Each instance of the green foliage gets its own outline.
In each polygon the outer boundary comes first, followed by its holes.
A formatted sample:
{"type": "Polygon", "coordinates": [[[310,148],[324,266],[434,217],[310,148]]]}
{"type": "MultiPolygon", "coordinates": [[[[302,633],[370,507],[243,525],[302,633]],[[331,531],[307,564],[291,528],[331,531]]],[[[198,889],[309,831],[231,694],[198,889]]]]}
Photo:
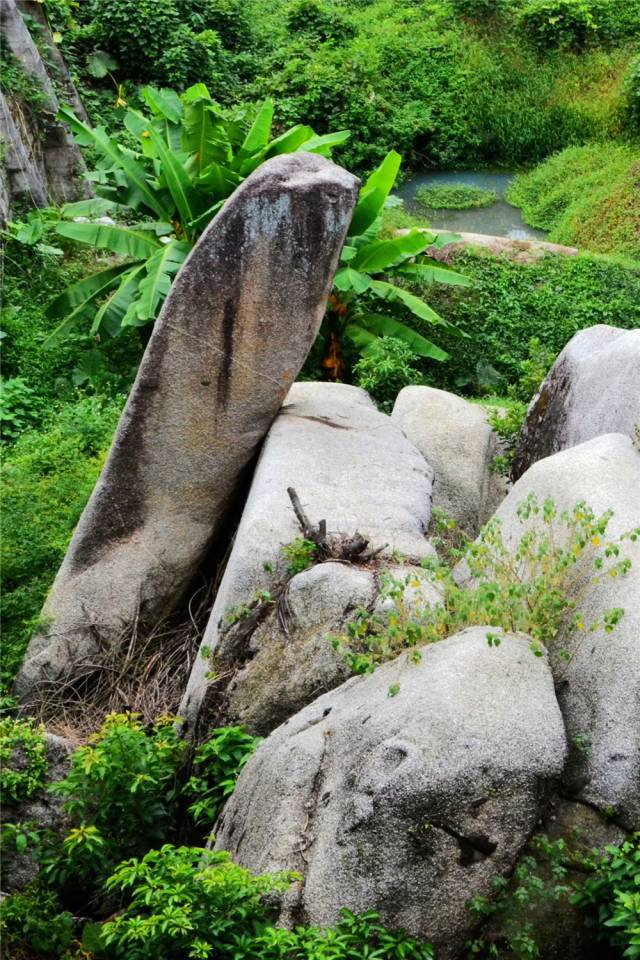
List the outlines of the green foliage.
{"type": "MultiPolygon", "coordinates": [[[[538,657],[545,647],[561,661],[571,658],[566,646],[560,646],[558,638],[572,637],[575,647],[596,630],[612,631],[625,613],[620,607],[606,611],[601,621],[586,624],[579,610],[579,599],[588,585],[608,577],[626,576],[632,564],[628,558],[619,561],[620,542],[640,537],[640,528],[632,530],[613,541],[604,539],[611,512],[598,517],[584,502],[559,514],[550,498],[540,504],[532,493],[518,506],[518,517],[523,528],[519,541],[510,548],[503,541],[500,519],[494,518],[485,525],[477,539],[452,552],[453,559],[464,561],[470,576],[470,585],[459,587],[446,563],[427,557],[422,563],[429,580],[443,590],[443,603],[429,604],[415,614],[406,606],[405,593],[408,588],[420,586],[420,577],[413,573],[404,578],[385,577],[382,598],[392,600],[392,609],[383,615],[363,609],[347,624],[345,635],[330,638],[334,649],[341,651],[355,673],[371,672],[376,666],[408,650],[410,658],[419,658],[418,646],[440,640],[472,625],[484,625],[530,636],[532,651],[538,657]]],[[[498,646],[501,640],[497,634],[487,633],[489,645],[498,646]]]]}
{"type": "Polygon", "coordinates": [[[582,47],[597,33],[599,26],[597,11],[600,4],[599,0],[530,0],[520,13],[520,20],[528,35],[543,49],[554,47],[582,47]]]}
{"type": "Polygon", "coordinates": [[[497,192],[475,186],[459,185],[443,185],[418,188],[416,195],[417,199],[428,209],[453,209],[458,210],[488,207],[497,201],[497,192]]]}
{"type": "Polygon", "coordinates": [[[395,337],[383,336],[372,344],[368,354],[360,358],[353,368],[354,382],[368,392],[384,412],[390,413],[399,391],[407,385],[424,383],[425,378],[421,371],[411,364],[415,361],[415,355],[410,345],[395,337]]]}
{"type": "Polygon", "coordinates": [[[636,131],[640,132],[640,54],[631,60],[625,77],[624,86],[624,92],[627,103],[627,111],[632,125],[636,131]]]}
{"type": "MultiPolygon", "coordinates": [[[[468,335],[463,348],[443,331],[440,342],[451,354],[449,361],[435,368],[433,385],[456,392],[477,393],[506,393],[508,384],[516,385],[522,380],[532,338],[537,338],[551,357],[557,355],[576,332],[599,323],[630,329],[640,327],[640,267],[582,254],[577,257],[550,256],[531,264],[516,263],[479,252],[460,253],[454,261],[457,268],[473,281],[470,288],[411,285],[435,309],[468,335]],[[492,382],[487,376],[492,370],[494,374],[492,382]]],[[[531,399],[520,391],[518,399],[531,399]]]]}
{"type": "Polygon", "coordinates": [[[518,960],[537,960],[541,955],[535,936],[534,925],[531,921],[531,913],[559,901],[568,902],[572,889],[568,877],[570,867],[577,863],[581,867],[588,866],[588,861],[571,851],[563,838],[552,842],[544,835],[533,836],[529,844],[530,852],[521,858],[511,878],[497,876],[492,879],[493,897],[476,896],[465,904],[478,923],[496,917],[500,931],[499,946],[480,937],[466,944],[468,956],[496,960],[503,956],[518,960]]]}
{"type": "Polygon", "coordinates": [[[640,242],[637,226],[640,221],[640,192],[636,189],[640,170],[640,151],[625,145],[595,144],[590,146],[570,148],[550,158],[532,171],[517,178],[508,193],[509,201],[522,208],[524,219],[532,225],[548,230],[550,239],[557,242],[571,244],[597,252],[623,254],[640,258],[640,242]]]}
{"type": "Polygon", "coordinates": [[[237,186],[266,158],[299,150],[329,155],[333,146],[346,138],[346,131],[317,138],[311,128],[300,124],[271,140],[274,104],[268,99],[254,110],[245,109],[226,115],[212,99],[202,82],[188,89],[181,98],[173,90],[146,87],[141,91],[147,106],[147,115],[129,108],[124,117],[124,126],[136,140],[135,152],[110,137],[103,127],[91,128],[77,119],[69,108],[61,107],[60,116],[69,124],[79,144],[93,149],[100,159],[92,177],[98,197],[63,206],[63,219],[55,228],[58,236],[118,255],[123,260],[76,282],[48,305],[47,316],[61,321],[51,340],[89,320],[91,336],[116,336],[124,326],[140,327],[155,320],[174,278],[199,236],[237,186]],[[93,219],[109,214],[125,219],[132,210],[139,220],[121,225],[93,219]],[[90,218],[85,222],[76,222],[77,217],[90,218]]]}
{"type": "Polygon", "coordinates": [[[28,385],[25,379],[20,377],[5,379],[0,378],[0,427],[2,440],[15,439],[22,431],[33,415],[33,396],[34,392],[28,385]]]}
{"type": "Polygon", "coordinates": [[[596,928],[597,940],[607,942],[623,951],[622,956],[636,960],[640,955],[640,834],[636,833],[619,846],[607,846],[605,855],[596,860],[594,874],[580,884],[572,902],[587,912],[590,925],[596,928]]]}
{"type": "Polygon", "coordinates": [[[167,845],[149,853],[141,861],[131,860],[121,865],[107,883],[108,889],[130,896],[130,902],[122,913],[102,926],[102,941],[113,949],[115,957],[124,960],[153,960],[161,955],[164,960],[183,960],[209,957],[213,948],[218,960],[279,960],[285,956],[290,960],[319,960],[330,957],[336,960],[369,956],[387,960],[432,960],[433,954],[431,947],[381,927],[377,913],[369,913],[358,917],[347,911],[333,930],[299,927],[291,931],[273,927],[274,909],[269,904],[268,894],[281,893],[298,877],[294,874],[280,874],[258,877],[231,863],[227,853],[167,845]]]}
{"type": "Polygon", "coordinates": [[[313,542],[297,536],[294,540],[282,547],[281,552],[285,564],[285,568],[287,576],[292,577],[312,566],[317,557],[317,545],[313,542]]]}
{"type": "Polygon", "coordinates": [[[9,49],[7,44],[3,43],[0,49],[0,90],[13,102],[14,106],[19,112],[19,117],[26,119],[33,130],[37,131],[39,126],[47,117],[51,118],[52,111],[49,99],[45,93],[38,79],[26,71],[9,49]]]}
{"type": "Polygon", "coordinates": [[[194,758],[195,772],[189,779],[184,790],[185,794],[196,798],[189,807],[189,811],[195,823],[210,825],[214,824],[226,800],[233,790],[236,782],[243,768],[261,741],[247,732],[244,727],[224,727],[212,731],[207,741],[196,750],[194,758]]]}
{"type": "Polygon", "coordinates": [[[293,34],[299,34],[316,42],[325,42],[333,40],[342,40],[353,33],[353,27],[347,18],[345,9],[332,2],[327,3],[323,0],[294,0],[287,8],[286,17],[286,22],[289,32],[293,34]]]}
{"type": "Polygon", "coordinates": [[[64,555],[70,537],[100,472],[120,411],[121,403],[86,397],[60,407],[54,416],[47,419],[41,430],[31,430],[23,433],[6,453],[2,476],[3,511],[1,516],[3,587],[1,600],[3,629],[1,685],[5,688],[12,680],[37,621],[43,602],[64,555]]]}
{"type": "Polygon", "coordinates": [[[0,788],[4,804],[17,805],[23,803],[44,787],[48,771],[43,727],[30,719],[15,719],[8,717],[0,717],[0,788]]]}
{"type": "Polygon", "coordinates": [[[4,897],[0,906],[0,930],[5,951],[8,955],[17,959],[37,957],[56,958],[70,957],[68,951],[74,941],[74,919],[71,911],[61,911],[58,898],[54,891],[44,889],[36,883],[32,883],[23,890],[4,897]],[[25,952],[25,945],[28,945],[29,952],[25,952]]]}
{"type": "Polygon", "coordinates": [[[435,235],[416,228],[389,239],[380,239],[379,234],[383,226],[383,212],[399,171],[401,157],[392,150],[362,186],[334,280],[334,291],[330,299],[322,334],[328,346],[328,354],[323,362],[332,379],[342,379],[344,367],[342,345],[346,339],[356,354],[367,357],[381,336],[394,337],[406,343],[415,355],[438,361],[446,360],[449,355],[416,330],[416,319],[423,325],[439,326],[455,337],[457,330],[420,298],[411,293],[401,284],[406,278],[426,283],[440,283],[464,286],[470,285],[468,279],[455,271],[440,266],[424,254],[428,246],[442,246],[452,235],[435,235]],[[389,282],[388,278],[400,280],[399,284],[389,282]]]}
{"type": "Polygon", "coordinates": [[[456,12],[462,16],[480,20],[492,17],[509,12],[514,5],[514,0],[450,0],[451,4],[456,12]]]}
{"type": "MultiPolygon", "coordinates": [[[[164,839],[173,823],[176,802],[180,789],[179,772],[184,762],[187,746],[176,730],[175,717],[158,718],[151,726],[144,726],[137,714],[113,714],[108,716],[99,732],[91,736],[88,743],[75,751],[71,759],[71,768],[67,776],[49,787],[54,793],[65,798],[65,809],[77,825],[64,841],[65,871],[78,873],[80,859],[113,865],[124,857],[141,853],[164,839]]],[[[56,875],[60,867],[54,863],[50,872],[56,875]]]]}

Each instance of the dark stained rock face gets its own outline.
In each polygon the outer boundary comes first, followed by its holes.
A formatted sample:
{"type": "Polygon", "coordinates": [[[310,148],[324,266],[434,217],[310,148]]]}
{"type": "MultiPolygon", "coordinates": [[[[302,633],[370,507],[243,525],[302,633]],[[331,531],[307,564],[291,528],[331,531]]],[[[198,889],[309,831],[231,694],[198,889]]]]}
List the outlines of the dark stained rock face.
{"type": "Polygon", "coordinates": [[[154,329],[102,475],[83,514],[44,610],[45,628],[32,639],[16,685],[21,696],[27,697],[39,680],[58,676],[94,649],[98,639],[111,643],[138,617],[149,622],[166,614],[179,602],[204,556],[215,541],[243,474],[278,411],[317,334],[339,254],[358,194],[358,180],[327,160],[307,153],[277,157],[263,164],[233,195],[205,232],[178,275],[154,329]]]}
{"type": "Polygon", "coordinates": [[[640,330],[625,330],[600,324],[577,333],[560,354],[531,403],[517,444],[511,476],[515,481],[535,462],[560,451],[607,433],[625,433],[632,438],[640,421],[640,330]]]}

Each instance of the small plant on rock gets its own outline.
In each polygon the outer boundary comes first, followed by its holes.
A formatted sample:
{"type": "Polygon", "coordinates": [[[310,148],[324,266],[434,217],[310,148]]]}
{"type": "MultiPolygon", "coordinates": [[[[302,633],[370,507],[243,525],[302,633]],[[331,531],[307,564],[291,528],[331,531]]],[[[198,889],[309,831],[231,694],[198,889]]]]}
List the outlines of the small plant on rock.
{"type": "Polygon", "coordinates": [[[28,800],[39,790],[45,786],[48,770],[44,732],[44,728],[30,719],[15,719],[3,716],[0,720],[0,786],[3,803],[7,805],[18,805],[28,800]]]}
{"type": "Polygon", "coordinates": [[[253,736],[242,727],[224,727],[212,731],[209,739],[196,750],[194,758],[195,772],[188,781],[184,791],[186,795],[195,797],[188,809],[196,824],[214,824],[226,800],[233,790],[241,771],[257,748],[262,739],[253,736]]]}
{"type": "MultiPolygon", "coordinates": [[[[421,562],[431,581],[443,591],[443,600],[415,612],[407,611],[403,595],[408,586],[414,586],[415,572],[404,578],[390,578],[383,588],[383,597],[393,599],[393,609],[382,614],[360,609],[348,624],[343,635],[330,638],[334,648],[342,651],[354,672],[367,672],[408,649],[410,658],[419,658],[418,646],[438,641],[476,624],[529,635],[533,654],[541,657],[546,647],[561,660],[569,661],[573,656],[566,641],[571,636],[574,653],[584,638],[599,629],[611,634],[625,613],[620,607],[605,611],[600,621],[587,623],[580,612],[580,598],[591,585],[607,577],[625,576],[631,568],[630,558],[620,558],[620,545],[626,540],[638,540],[640,528],[634,529],[613,540],[605,539],[611,512],[598,517],[588,505],[580,503],[570,510],[559,513],[549,497],[541,504],[532,493],[518,507],[517,515],[524,528],[518,542],[507,545],[504,540],[500,521],[494,517],[482,530],[478,539],[452,551],[452,560],[463,562],[468,575],[462,587],[454,579],[449,565],[431,556],[421,562]]],[[[499,647],[500,636],[488,633],[488,644],[499,647]]]]}

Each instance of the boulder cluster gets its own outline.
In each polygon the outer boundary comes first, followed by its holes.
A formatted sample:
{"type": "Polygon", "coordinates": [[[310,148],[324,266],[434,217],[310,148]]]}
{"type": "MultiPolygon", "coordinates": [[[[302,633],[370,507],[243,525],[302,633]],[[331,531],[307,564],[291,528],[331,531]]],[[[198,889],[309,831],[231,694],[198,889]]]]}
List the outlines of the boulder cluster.
{"type": "MultiPolygon", "coordinates": [[[[243,723],[266,738],[245,768],[216,828],[215,845],[255,872],[295,870],[302,876],[281,902],[282,923],[334,924],[341,908],[379,910],[384,922],[434,943],[441,959],[456,958],[479,924],[465,904],[473,897],[494,897],[494,877],[510,877],[535,831],[559,836],[578,825],[589,843],[617,842],[640,823],[640,540],[624,534],[640,525],[640,334],[598,325],[576,335],[557,360],[530,407],[516,450],[511,489],[490,470],[498,443],[480,406],[427,386],[402,390],[390,417],[379,412],[364,390],[342,384],[294,382],[316,334],[357,193],[357,180],[321,158],[294,154],[268,161],[239,189],[208,229],[180,273],[154,331],[102,476],[72,540],[17,681],[24,701],[37,697],[39,684],[67,675],[100,643],[115,643],[135,618],[149,621],[178,606],[212,551],[226,556],[210,616],[180,709],[186,736],[202,737],[212,725],[243,723]],[[510,563],[521,563],[522,523],[518,508],[529,494],[552,500],[559,514],[584,501],[599,515],[612,510],[607,536],[619,540],[617,559],[631,564],[619,577],[577,577],[575,601],[590,625],[585,636],[561,625],[559,642],[532,653],[530,637],[488,625],[473,625],[419,649],[419,658],[400,654],[365,676],[355,676],[326,636],[344,631],[359,611],[384,616],[390,605],[382,585],[389,574],[406,578],[400,603],[416,617],[443,597],[425,573],[425,559],[434,558],[433,509],[441,509],[473,538],[491,517],[497,518],[510,563]],[[315,562],[278,580],[283,548],[301,534],[292,499],[304,513],[303,533],[316,544],[315,562]],[[612,607],[625,612],[610,632],[605,621],[612,607]],[[211,679],[212,664],[225,681],[211,679]]],[[[590,947],[566,915],[541,917],[541,928],[556,931],[545,957],[586,958],[590,947]]],[[[463,563],[453,574],[460,585],[472,577],[463,563]]]]}

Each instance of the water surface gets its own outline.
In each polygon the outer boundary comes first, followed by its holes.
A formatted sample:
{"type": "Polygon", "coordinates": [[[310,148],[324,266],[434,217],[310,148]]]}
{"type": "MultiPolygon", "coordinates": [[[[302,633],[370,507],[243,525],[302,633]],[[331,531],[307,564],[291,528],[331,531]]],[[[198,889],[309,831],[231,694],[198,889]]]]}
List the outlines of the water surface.
{"type": "Polygon", "coordinates": [[[413,214],[426,216],[431,226],[438,229],[486,234],[514,239],[545,239],[546,233],[528,226],[523,220],[519,209],[511,205],[504,199],[507,188],[514,178],[514,174],[506,172],[472,171],[438,171],[416,175],[402,185],[396,193],[405,201],[406,209],[413,214]],[[499,199],[489,207],[464,210],[434,210],[425,208],[415,197],[417,189],[425,186],[459,185],[463,184],[495,191],[499,199]]]}

